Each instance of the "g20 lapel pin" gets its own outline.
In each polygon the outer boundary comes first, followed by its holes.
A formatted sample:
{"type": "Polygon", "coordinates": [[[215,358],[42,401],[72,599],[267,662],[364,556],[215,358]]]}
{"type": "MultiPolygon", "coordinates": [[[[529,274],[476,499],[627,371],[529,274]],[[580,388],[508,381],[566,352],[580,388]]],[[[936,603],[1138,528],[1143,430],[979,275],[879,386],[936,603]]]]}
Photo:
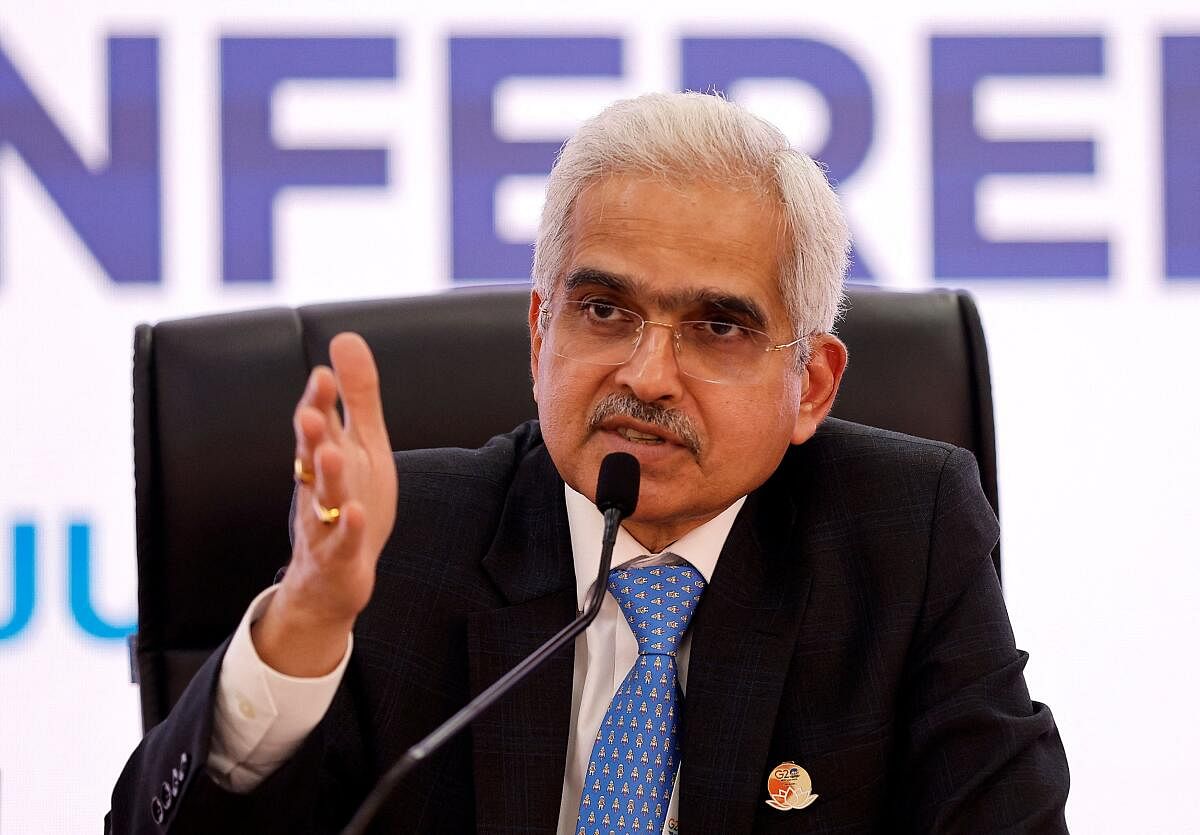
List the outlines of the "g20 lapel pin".
{"type": "Polygon", "coordinates": [[[784,762],[772,769],[768,781],[769,799],[765,802],[772,808],[783,811],[797,809],[804,809],[813,803],[819,795],[812,793],[811,778],[805,769],[792,762],[784,762]]]}

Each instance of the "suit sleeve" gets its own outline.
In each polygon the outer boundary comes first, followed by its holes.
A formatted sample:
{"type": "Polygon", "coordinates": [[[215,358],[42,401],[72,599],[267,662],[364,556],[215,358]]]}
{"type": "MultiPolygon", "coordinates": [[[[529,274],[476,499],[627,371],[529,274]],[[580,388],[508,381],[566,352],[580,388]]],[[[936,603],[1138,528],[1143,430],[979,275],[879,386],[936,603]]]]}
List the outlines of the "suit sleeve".
{"type": "Polygon", "coordinates": [[[113,791],[111,810],[105,821],[105,833],[149,835],[227,832],[312,833],[318,816],[315,806],[320,790],[323,727],[319,724],[287,762],[249,793],[240,794],[222,789],[207,771],[214,702],[221,664],[228,641],[200,669],[167,719],[147,733],[128,761],[113,791]]]}
{"type": "Polygon", "coordinates": [[[287,676],[272,669],[258,656],[251,635],[251,626],[265,610],[277,587],[272,586],[260,594],[250,606],[229,643],[222,662],[214,705],[212,740],[207,763],[209,771],[223,787],[242,793],[249,792],[289,759],[325,715],[344,675],[353,647],[353,636],[347,638],[347,649],[338,666],[324,676],[305,678],[287,676]]]}
{"type": "Polygon", "coordinates": [[[959,449],[950,454],[942,470],[935,507],[923,610],[908,663],[906,784],[897,803],[907,806],[914,831],[932,833],[985,832],[1066,833],[1064,810],[1069,778],[1064,749],[1050,709],[1030,698],[1022,672],[1029,656],[1017,649],[990,553],[998,535],[998,524],[980,488],[976,464],[969,452],[959,449]]]}

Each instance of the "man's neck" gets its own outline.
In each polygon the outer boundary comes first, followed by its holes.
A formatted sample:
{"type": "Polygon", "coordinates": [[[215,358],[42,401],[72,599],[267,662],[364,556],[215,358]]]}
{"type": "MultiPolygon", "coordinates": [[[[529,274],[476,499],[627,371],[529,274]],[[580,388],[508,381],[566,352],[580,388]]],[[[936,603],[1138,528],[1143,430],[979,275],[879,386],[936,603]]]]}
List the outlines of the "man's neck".
{"type": "Polygon", "coordinates": [[[661,525],[628,520],[622,522],[622,527],[650,554],[662,553],[673,543],[688,533],[720,515],[719,512],[671,525],[661,525]]]}
{"type": "MultiPolygon", "coordinates": [[[[643,531],[630,531],[624,524],[619,531],[613,554],[613,566],[620,566],[647,554],[657,556],[667,549],[689,562],[710,580],[721,552],[738,513],[744,504],[744,498],[737,501],[723,512],[705,521],[700,520],[675,536],[668,532],[661,538],[646,536],[643,531]],[[639,532],[645,536],[645,540],[637,538],[639,532]]],[[[578,605],[582,608],[599,567],[601,532],[603,528],[603,517],[589,499],[564,485],[576,580],[578,605]]]]}

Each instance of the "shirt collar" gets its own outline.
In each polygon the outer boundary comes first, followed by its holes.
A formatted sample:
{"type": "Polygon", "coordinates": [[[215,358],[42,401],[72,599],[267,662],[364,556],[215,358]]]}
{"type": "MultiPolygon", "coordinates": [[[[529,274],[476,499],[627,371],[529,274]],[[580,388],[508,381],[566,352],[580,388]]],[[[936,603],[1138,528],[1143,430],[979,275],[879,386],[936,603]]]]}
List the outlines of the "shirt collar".
{"type": "MultiPolygon", "coordinates": [[[[603,515],[591,501],[568,485],[564,485],[566,506],[570,531],[577,590],[577,607],[582,609],[587,593],[599,570],[601,540],[603,533],[603,515]]],[[[711,581],[717,561],[736,517],[747,497],[742,496],[719,515],[689,532],[666,548],[662,553],[669,552],[685,559],[702,574],[706,581],[711,581]]],[[[648,553],[622,526],[618,532],[613,552],[612,567],[618,567],[648,553]]]]}

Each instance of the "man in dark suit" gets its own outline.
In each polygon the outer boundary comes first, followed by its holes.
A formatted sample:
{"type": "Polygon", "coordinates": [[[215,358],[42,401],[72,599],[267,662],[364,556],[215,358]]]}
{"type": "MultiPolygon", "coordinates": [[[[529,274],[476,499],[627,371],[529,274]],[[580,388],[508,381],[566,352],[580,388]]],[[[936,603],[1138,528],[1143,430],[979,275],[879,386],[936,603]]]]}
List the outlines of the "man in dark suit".
{"type": "Polygon", "coordinates": [[[583,127],[554,166],[537,250],[529,316],[533,381],[541,419],[478,450],[390,454],[371,354],[360,338],[342,334],[330,346],[334,369],[315,369],[295,414],[297,491],[292,562],[282,583],[256,600],[235,637],[204,667],[169,719],[144,739],[114,791],[113,831],[332,831],[345,822],[385,765],[570,619],[585,592],[598,463],[611,450],[634,453],[644,474],[637,511],[624,525],[613,564],[645,555],[655,569],[685,567],[708,583],[669,666],[685,696],[662,746],[683,752],[678,774],[658,775],[664,791],[651,818],[596,818],[593,787],[609,701],[640,648],[613,597],[595,625],[465,734],[424,764],[385,810],[379,831],[813,831],[1063,831],[1067,765],[1049,710],[1029,699],[989,554],[998,534],[969,453],[938,444],[826,419],[846,364],[846,348],[832,335],[846,262],[847,234],[837,202],[818,168],[771,127],[714,96],[650,96],[617,104],[583,127]]]}

